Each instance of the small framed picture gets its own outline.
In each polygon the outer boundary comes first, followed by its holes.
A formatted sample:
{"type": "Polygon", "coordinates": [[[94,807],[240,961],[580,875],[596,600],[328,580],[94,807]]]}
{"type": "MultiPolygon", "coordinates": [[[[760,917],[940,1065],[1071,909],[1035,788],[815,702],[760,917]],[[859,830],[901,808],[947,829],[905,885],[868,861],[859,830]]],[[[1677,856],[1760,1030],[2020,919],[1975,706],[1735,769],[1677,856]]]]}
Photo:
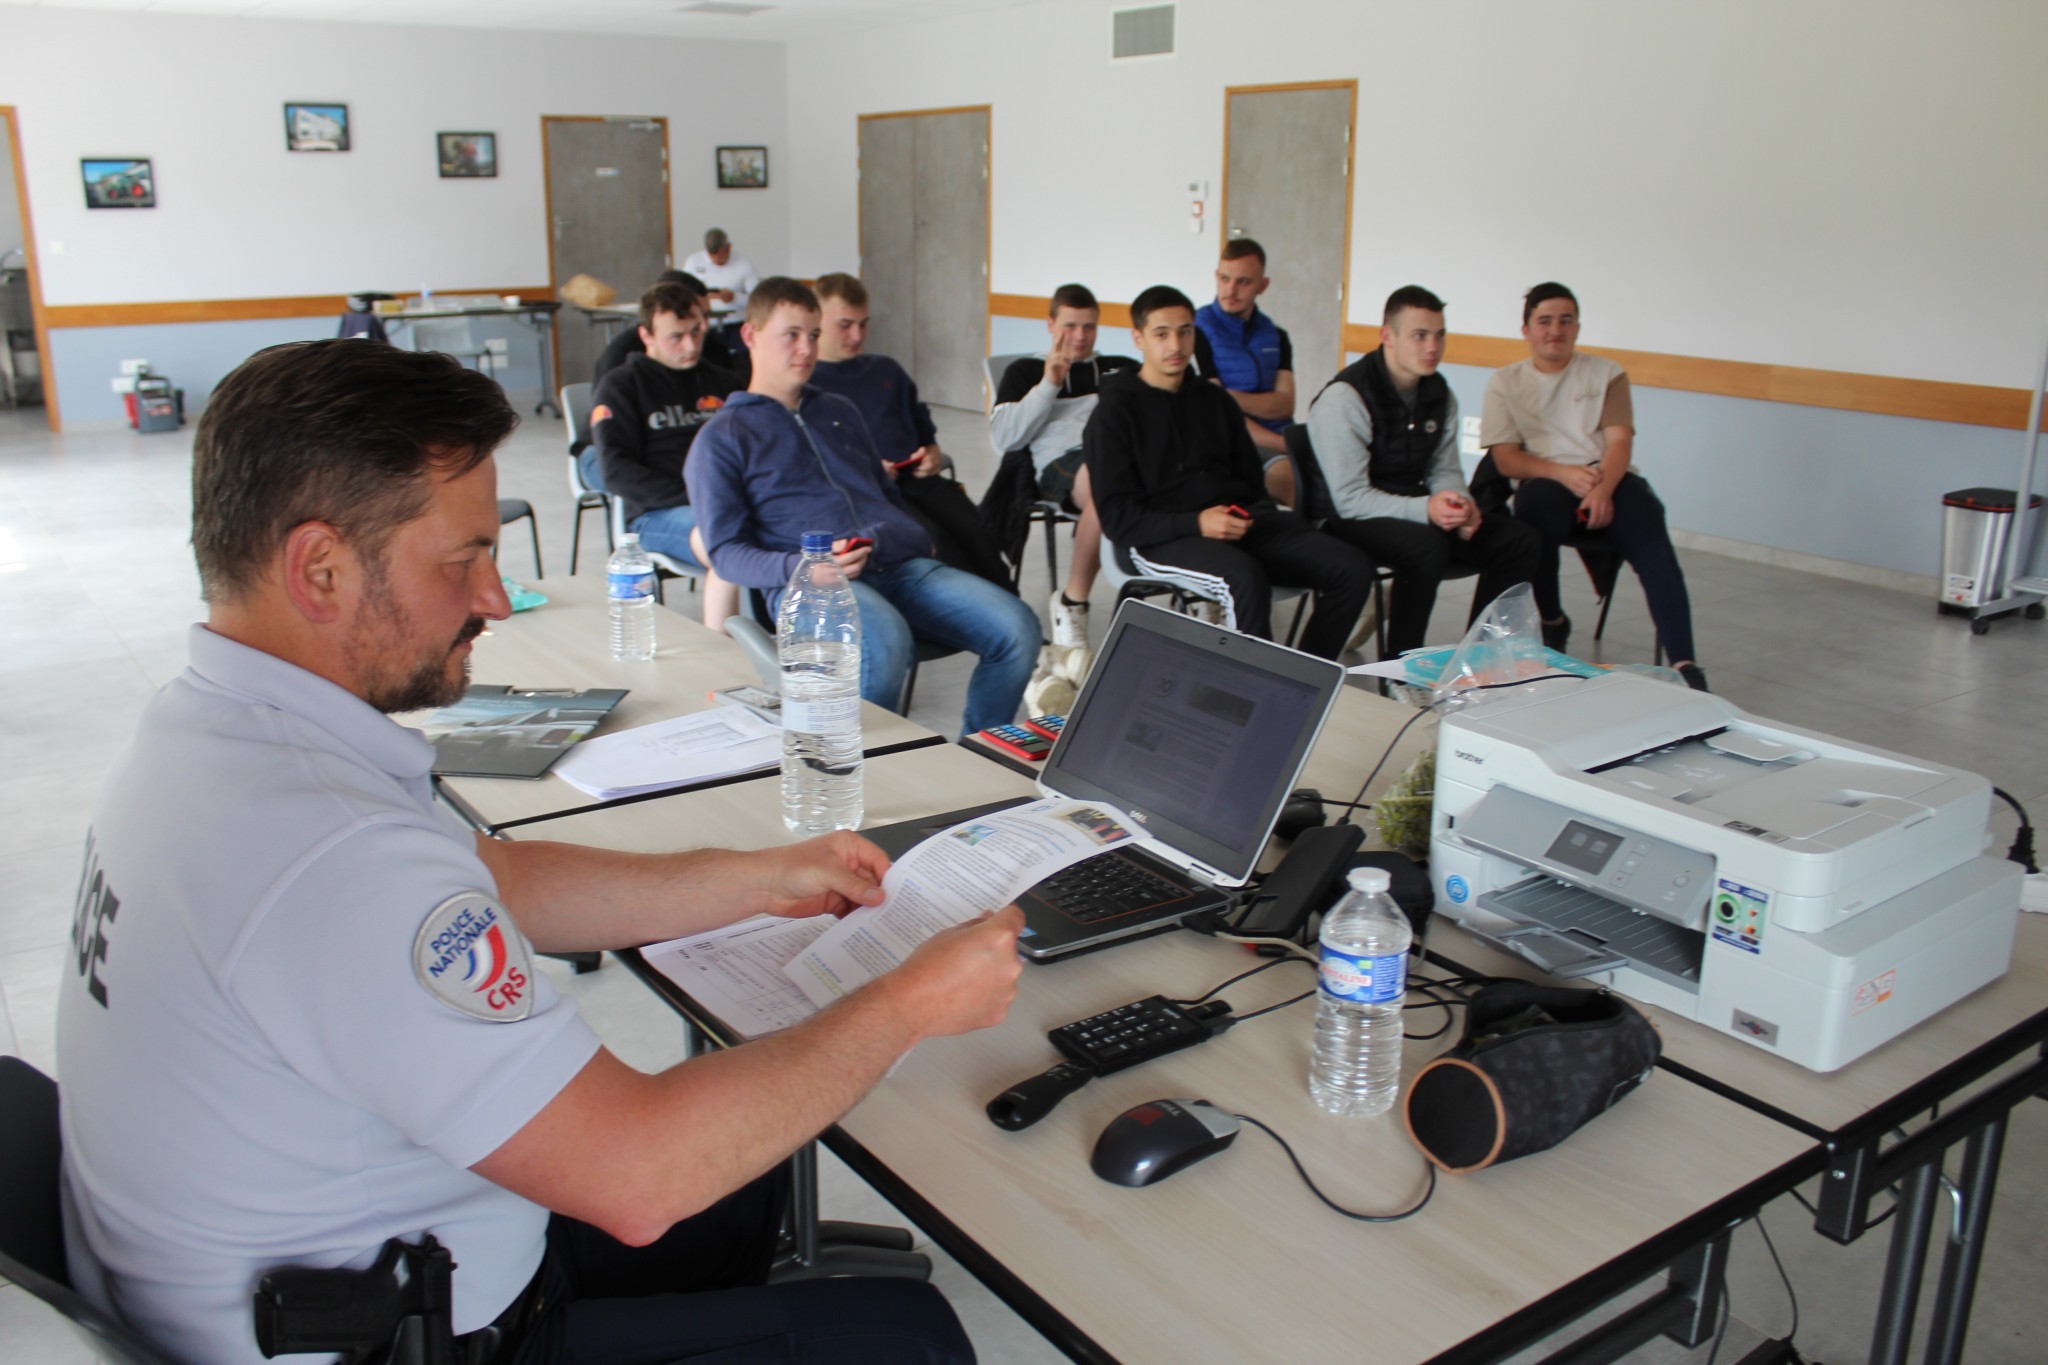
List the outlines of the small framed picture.
{"type": "Polygon", "coordinates": [[[442,132],[437,134],[439,174],[443,178],[488,178],[497,176],[494,132],[442,132]]]}
{"type": "Polygon", "coordinates": [[[765,188],[769,185],[768,168],[768,154],[765,146],[721,146],[716,148],[717,184],[719,188],[765,188]]]}
{"type": "Polygon", "coordinates": [[[288,150],[295,152],[345,152],[350,150],[348,105],[336,103],[285,103],[284,110],[288,150]]]}
{"type": "Polygon", "coordinates": [[[133,208],[154,208],[156,204],[152,165],[149,159],[121,158],[82,158],[81,169],[87,208],[92,209],[133,208]]]}

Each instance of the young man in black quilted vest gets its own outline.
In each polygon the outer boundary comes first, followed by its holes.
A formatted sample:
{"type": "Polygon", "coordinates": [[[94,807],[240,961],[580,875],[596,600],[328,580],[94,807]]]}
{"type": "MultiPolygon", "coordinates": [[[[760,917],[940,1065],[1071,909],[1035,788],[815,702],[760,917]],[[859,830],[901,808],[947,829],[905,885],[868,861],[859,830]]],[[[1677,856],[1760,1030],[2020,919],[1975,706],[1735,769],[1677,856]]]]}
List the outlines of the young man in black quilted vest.
{"type": "Polygon", "coordinates": [[[1480,573],[1469,621],[1514,583],[1529,581],[1540,557],[1540,541],[1533,529],[1504,515],[1484,516],[1467,490],[1458,455],[1459,405],[1439,371],[1446,335],[1443,301],[1426,289],[1410,284],[1389,295],[1383,315],[1381,346],[1340,372],[1320,393],[1309,410],[1309,434],[1331,502],[1323,528],[1396,573],[1386,623],[1389,656],[1424,645],[1440,583],[1453,565],[1469,566],[1480,573]]]}

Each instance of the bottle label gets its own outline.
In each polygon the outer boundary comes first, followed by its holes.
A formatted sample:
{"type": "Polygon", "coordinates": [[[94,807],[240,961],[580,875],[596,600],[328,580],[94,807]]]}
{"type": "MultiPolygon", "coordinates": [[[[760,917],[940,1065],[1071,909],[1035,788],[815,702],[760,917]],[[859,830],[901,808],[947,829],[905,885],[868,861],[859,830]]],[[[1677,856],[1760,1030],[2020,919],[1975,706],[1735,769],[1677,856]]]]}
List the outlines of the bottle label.
{"type": "Polygon", "coordinates": [[[785,731],[819,734],[838,734],[858,729],[860,698],[856,693],[842,697],[816,700],[783,698],[782,711],[782,726],[785,731]]]}
{"type": "Polygon", "coordinates": [[[609,598],[613,600],[632,601],[654,597],[654,573],[651,569],[623,572],[610,571],[607,575],[609,598]]]}
{"type": "Polygon", "coordinates": [[[1328,997],[1358,1004],[1384,1004],[1401,1000],[1405,993],[1405,977],[1408,955],[1405,951],[1376,957],[1359,957],[1325,948],[1321,949],[1319,984],[1321,992],[1328,997]]]}

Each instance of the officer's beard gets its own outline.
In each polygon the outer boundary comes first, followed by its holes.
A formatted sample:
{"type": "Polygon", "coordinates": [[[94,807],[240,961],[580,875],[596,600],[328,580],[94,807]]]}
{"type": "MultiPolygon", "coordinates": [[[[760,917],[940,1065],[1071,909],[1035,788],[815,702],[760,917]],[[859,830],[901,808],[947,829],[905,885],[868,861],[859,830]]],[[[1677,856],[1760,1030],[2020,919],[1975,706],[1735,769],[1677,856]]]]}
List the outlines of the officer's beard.
{"type": "Polygon", "coordinates": [[[350,649],[362,697],[377,710],[388,714],[441,707],[461,700],[469,683],[470,659],[466,652],[452,668],[454,650],[481,634],[487,624],[485,617],[470,616],[453,641],[407,663],[402,658],[408,648],[408,618],[399,605],[380,564],[367,583],[366,616],[350,649]]]}

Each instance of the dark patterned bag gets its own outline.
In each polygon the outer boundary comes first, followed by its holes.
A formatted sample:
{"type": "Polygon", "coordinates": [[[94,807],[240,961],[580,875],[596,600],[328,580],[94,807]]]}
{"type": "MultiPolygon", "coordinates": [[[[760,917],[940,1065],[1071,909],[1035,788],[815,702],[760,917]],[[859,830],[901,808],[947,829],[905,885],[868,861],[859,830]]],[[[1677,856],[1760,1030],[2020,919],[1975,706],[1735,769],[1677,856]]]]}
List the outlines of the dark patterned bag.
{"type": "Polygon", "coordinates": [[[1662,1049],[1656,1028],[1630,1003],[1604,990],[1545,987],[1525,982],[1502,982],[1482,988],[1469,999],[1464,1034],[1458,1045],[1423,1068],[1405,1092],[1404,1118],[1411,1137],[1433,1163],[1452,1173],[1470,1172],[1550,1148],[1620,1100],[1647,1077],[1662,1049]]]}

